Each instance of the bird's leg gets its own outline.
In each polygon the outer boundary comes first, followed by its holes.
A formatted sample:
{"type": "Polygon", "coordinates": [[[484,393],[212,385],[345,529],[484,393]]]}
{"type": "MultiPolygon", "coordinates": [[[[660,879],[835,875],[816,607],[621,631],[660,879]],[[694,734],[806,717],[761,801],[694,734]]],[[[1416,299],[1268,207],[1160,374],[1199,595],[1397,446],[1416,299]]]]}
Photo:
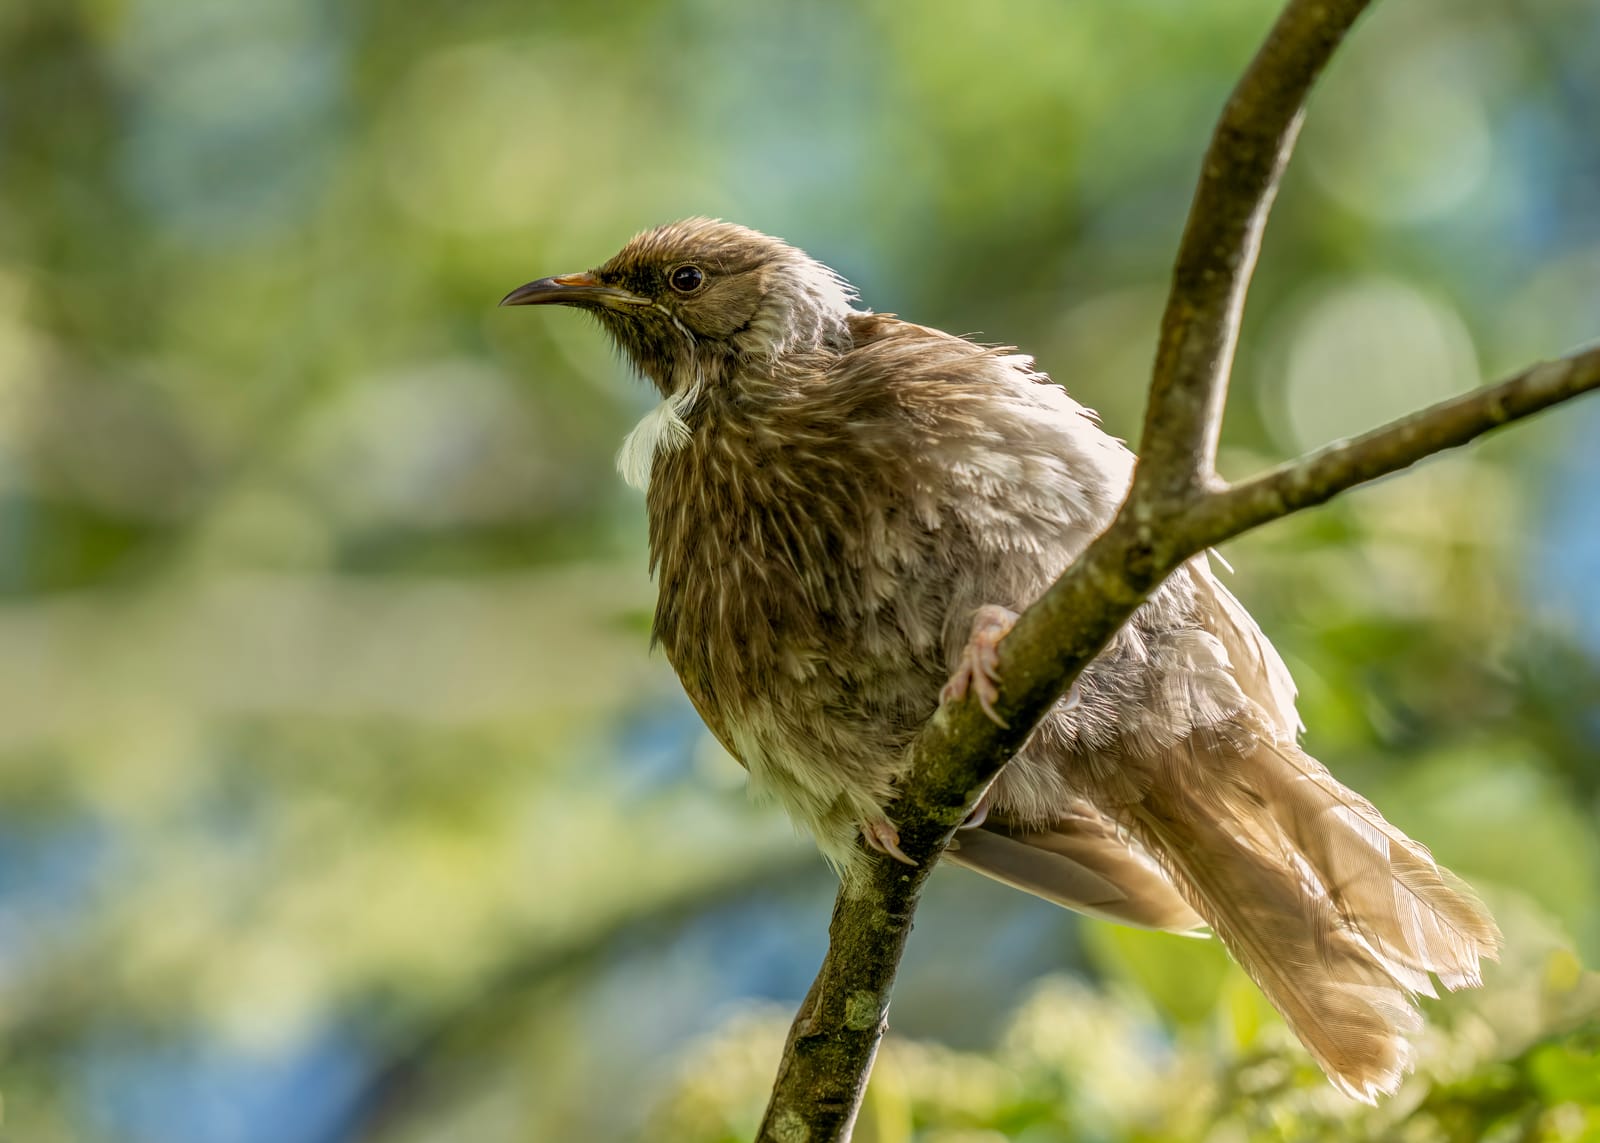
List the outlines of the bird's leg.
{"type": "Polygon", "coordinates": [[[904,864],[915,866],[917,863],[903,853],[899,846],[899,836],[897,828],[886,818],[875,818],[863,822],[861,828],[863,839],[870,848],[887,855],[904,864]]]}
{"type": "Polygon", "coordinates": [[[941,704],[958,701],[965,697],[970,689],[975,692],[980,706],[987,717],[1001,727],[1008,725],[996,712],[994,704],[998,697],[998,644],[1014,627],[1018,614],[998,605],[985,605],[978,608],[973,618],[968,641],[963,650],[956,670],[940,692],[941,704]]]}

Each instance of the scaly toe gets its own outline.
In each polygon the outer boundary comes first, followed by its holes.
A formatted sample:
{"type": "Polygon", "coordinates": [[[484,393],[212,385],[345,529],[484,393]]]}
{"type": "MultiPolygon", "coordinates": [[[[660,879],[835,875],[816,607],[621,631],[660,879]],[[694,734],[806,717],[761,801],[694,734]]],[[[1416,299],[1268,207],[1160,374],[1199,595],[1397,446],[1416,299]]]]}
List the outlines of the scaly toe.
{"type": "Polygon", "coordinates": [[[995,676],[987,673],[979,673],[975,679],[975,687],[980,707],[986,716],[994,723],[1002,728],[1008,727],[1008,722],[998,714],[995,704],[1000,696],[995,676]]]}
{"type": "Polygon", "coordinates": [[[970,666],[964,661],[952,675],[940,691],[940,704],[945,705],[963,700],[968,692],[972,678],[972,672],[970,666]]]}
{"type": "Polygon", "coordinates": [[[941,691],[941,704],[959,701],[973,690],[985,716],[1002,728],[1009,725],[999,714],[996,707],[999,696],[999,644],[1012,628],[1018,616],[1004,608],[994,605],[985,605],[975,612],[969,637],[954,673],[941,691]]]}

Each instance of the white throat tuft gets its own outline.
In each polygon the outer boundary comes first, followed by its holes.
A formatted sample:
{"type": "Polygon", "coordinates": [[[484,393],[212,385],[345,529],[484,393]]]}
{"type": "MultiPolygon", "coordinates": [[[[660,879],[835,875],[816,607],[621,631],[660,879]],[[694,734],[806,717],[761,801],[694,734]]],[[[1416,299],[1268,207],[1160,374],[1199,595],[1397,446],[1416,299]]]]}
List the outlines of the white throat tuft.
{"type": "Polygon", "coordinates": [[[701,386],[696,382],[665,398],[641,419],[625,438],[616,458],[618,472],[629,486],[643,491],[648,488],[654,462],[658,454],[674,452],[688,444],[692,432],[685,418],[699,396],[701,386]]]}

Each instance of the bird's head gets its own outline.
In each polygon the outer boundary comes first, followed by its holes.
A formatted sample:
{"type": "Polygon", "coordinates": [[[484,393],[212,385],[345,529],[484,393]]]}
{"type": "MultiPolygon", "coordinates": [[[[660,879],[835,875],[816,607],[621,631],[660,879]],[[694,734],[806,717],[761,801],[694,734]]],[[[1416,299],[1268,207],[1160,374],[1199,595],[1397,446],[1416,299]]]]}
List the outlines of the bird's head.
{"type": "Polygon", "coordinates": [[[637,367],[666,397],[737,374],[741,363],[774,361],[790,354],[844,349],[850,343],[846,320],[852,309],[852,291],[836,273],[780,240],[721,220],[690,219],[643,232],[597,269],[533,281],[507,294],[501,305],[565,304],[592,312],[637,367]]]}

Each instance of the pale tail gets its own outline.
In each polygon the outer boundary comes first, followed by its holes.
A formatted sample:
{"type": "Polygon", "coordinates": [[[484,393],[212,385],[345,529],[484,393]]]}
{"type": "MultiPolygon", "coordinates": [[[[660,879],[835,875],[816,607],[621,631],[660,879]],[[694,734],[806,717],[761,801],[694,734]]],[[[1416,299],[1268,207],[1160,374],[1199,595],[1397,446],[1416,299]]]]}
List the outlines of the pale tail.
{"type": "Polygon", "coordinates": [[[1388,823],[1369,802],[1339,784],[1318,762],[1292,744],[1271,740],[1267,728],[1251,719],[1201,732],[1178,744],[1156,763],[1154,780],[1133,815],[1133,828],[1164,863],[1186,898],[1217,933],[1340,1090],[1365,1102],[1396,1088],[1411,1062],[1407,1035],[1421,1024],[1412,995],[1433,995],[1430,973],[1451,990],[1480,983],[1480,962],[1495,957],[1501,935],[1487,911],[1457,879],[1436,865],[1428,851],[1388,823]]]}

